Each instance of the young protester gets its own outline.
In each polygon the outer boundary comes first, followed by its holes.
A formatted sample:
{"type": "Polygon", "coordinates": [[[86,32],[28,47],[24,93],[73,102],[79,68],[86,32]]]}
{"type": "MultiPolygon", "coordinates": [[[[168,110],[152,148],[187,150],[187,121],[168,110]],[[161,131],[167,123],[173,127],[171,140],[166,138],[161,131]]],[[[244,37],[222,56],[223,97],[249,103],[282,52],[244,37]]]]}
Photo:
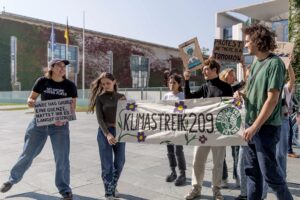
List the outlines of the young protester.
{"type": "MultiPolygon", "coordinates": [[[[11,170],[9,180],[3,184],[0,190],[4,193],[10,190],[12,186],[20,181],[25,173],[31,165],[35,157],[37,157],[42,150],[49,135],[50,138],[54,155],[56,166],[55,184],[63,198],[63,200],[72,200],[73,198],[72,191],[70,187],[70,173],[69,154],[70,150],[69,123],[61,122],[57,122],[53,125],[41,126],[37,126],[35,117],[29,124],[25,134],[25,142],[23,151],[17,162],[11,170]]],[[[34,107],[36,100],[40,94],[42,101],[71,97],[73,99],[72,108],[75,112],[77,93],[77,89],[74,83],[65,77],[66,71],[66,66],[70,62],[66,60],[54,59],[49,63],[48,70],[45,76],[38,78],[34,85],[32,90],[28,98],[27,103],[29,107],[34,107]]]]}
{"type": "Polygon", "coordinates": [[[97,139],[98,143],[100,157],[101,163],[102,175],[102,179],[104,184],[105,194],[106,199],[110,200],[114,199],[119,196],[117,189],[116,189],[118,181],[125,163],[125,143],[121,143],[117,142],[116,138],[116,118],[117,104],[119,100],[125,100],[125,96],[117,92],[117,85],[116,80],[111,73],[103,72],[97,79],[92,82],[91,86],[91,90],[90,101],[88,111],[89,112],[93,113],[96,107],[96,113],[99,126],[97,139]]]}
{"type": "MultiPolygon", "coordinates": [[[[167,147],[168,154],[167,154],[171,170],[171,174],[166,177],[166,182],[173,182],[175,179],[175,184],[176,186],[180,186],[185,185],[186,181],[186,165],[185,158],[182,145],[178,145],[169,144],[167,147]],[[178,162],[179,174],[178,178],[177,175],[176,168],[178,162]]],[[[167,70],[165,73],[165,81],[170,91],[163,96],[162,100],[183,100],[184,98],[184,94],[182,91],[181,82],[182,84],[182,79],[180,75],[174,74],[170,75],[170,74],[167,70]]]]}

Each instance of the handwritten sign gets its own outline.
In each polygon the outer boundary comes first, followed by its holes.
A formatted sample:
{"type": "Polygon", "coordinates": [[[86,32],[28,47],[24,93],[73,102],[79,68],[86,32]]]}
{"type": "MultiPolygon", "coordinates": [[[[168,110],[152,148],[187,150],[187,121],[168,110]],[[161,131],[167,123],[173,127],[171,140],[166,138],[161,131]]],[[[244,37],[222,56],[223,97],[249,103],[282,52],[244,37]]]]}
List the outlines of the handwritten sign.
{"type": "Polygon", "coordinates": [[[194,71],[198,69],[202,69],[202,68],[204,65],[204,61],[202,53],[198,42],[197,38],[194,38],[180,45],[179,46],[180,55],[182,59],[185,69],[187,69],[191,71],[194,71]]]}
{"type": "Polygon", "coordinates": [[[74,111],[72,110],[71,106],[72,102],[72,98],[62,98],[64,99],[59,99],[51,100],[36,102],[34,107],[37,126],[42,126],[54,124],[58,121],[63,122],[71,121],[72,120],[76,120],[76,116],[74,111]]]}
{"type": "Polygon", "coordinates": [[[281,58],[284,63],[286,67],[287,69],[291,61],[291,56],[293,53],[294,47],[294,43],[284,42],[277,42],[277,47],[274,51],[274,55],[275,54],[281,58]]]}
{"type": "Polygon", "coordinates": [[[215,39],[214,43],[213,56],[214,58],[218,60],[223,61],[240,62],[242,58],[243,54],[244,43],[243,41],[235,40],[225,40],[215,39]]]}
{"type": "Polygon", "coordinates": [[[121,142],[145,143],[154,144],[170,144],[183,145],[208,146],[246,145],[241,135],[244,130],[245,113],[242,102],[232,98],[222,98],[195,99],[191,100],[177,101],[119,101],[117,111],[117,134],[116,138],[121,142]]]}

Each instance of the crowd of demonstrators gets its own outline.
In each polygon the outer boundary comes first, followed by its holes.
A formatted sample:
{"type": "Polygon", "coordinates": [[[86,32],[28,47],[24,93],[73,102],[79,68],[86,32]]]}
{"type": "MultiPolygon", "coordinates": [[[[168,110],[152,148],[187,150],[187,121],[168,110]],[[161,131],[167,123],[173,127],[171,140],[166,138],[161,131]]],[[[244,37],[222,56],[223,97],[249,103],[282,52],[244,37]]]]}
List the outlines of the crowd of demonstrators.
{"type": "Polygon", "coordinates": [[[117,106],[118,100],[124,100],[126,99],[124,95],[117,92],[117,83],[115,78],[111,73],[103,72],[97,79],[92,82],[91,86],[91,90],[90,101],[88,111],[93,113],[96,107],[96,113],[99,126],[97,138],[101,163],[102,175],[101,173],[102,180],[104,184],[105,194],[106,199],[111,200],[117,198],[119,195],[117,188],[117,184],[121,174],[123,167],[125,163],[125,143],[117,142],[116,138],[116,116],[117,106]]]}
{"type": "MultiPolygon", "coordinates": [[[[175,73],[165,72],[164,76],[169,92],[165,94],[162,100],[177,100],[220,97],[229,97],[242,98],[245,103],[246,114],[245,121],[245,129],[243,133],[243,139],[247,142],[246,146],[232,146],[233,166],[233,176],[242,193],[235,200],[260,200],[266,198],[268,187],[272,189],[279,200],[292,200],[293,198],[287,186],[286,177],[287,156],[294,158],[300,158],[292,149],[292,141],[298,108],[293,110],[297,102],[293,101],[295,80],[295,75],[291,65],[285,66],[282,60],[271,52],[276,48],[275,35],[269,28],[260,24],[254,24],[243,29],[245,37],[245,46],[248,50],[249,54],[255,56],[257,60],[247,69],[242,61],[242,68],[244,72],[244,80],[236,84],[235,70],[229,68],[220,73],[220,64],[213,58],[205,59],[204,66],[201,70],[206,82],[200,86],[198,90],[191,92],[189,85],[191,73],[187,68],[183,74],[185,82],[184,93],[182,89],[182,77],[175,73]],[[287,70],[289,79],[285,84],[285,74],[287,70]]],[[[125,143],[117,142],[116,137],[116,117],[118,100],[126,100],[125,96],[117,91],[117,81],[111,73],[103,72],[98,78],[91,83],[91,91],[88,112],[96,114],[99,127],[97,137],[102,171],[101,175],[104,186],[106,200],[116,199],[119,195],[117,188],[118,182],[125,163],[125,143]]],[[[59,121],[52,125],[37,126],[35,117],[29,124],[25,134],[25,142],[23,151],[17,162],[11,170],[9,179],[1,186],[0,191],[4,193],[10,190],[14,184],[18,183],[43,148],[48,136],[51,140],[56,166],[55,183],[63,200],[73,200],[73,195],[70,186],[70,173],[69,154],[70,150],[69,123],[59,121]]],[[[201,194],[208,154],[212,152],[213,165],[212,174],[212,193],[215,200],[223,200],[224,198],[221,192],[222,182],[226,188],[228,176],[228,171],[225,158],[226,146],[194,146],[192,173],[192,188],[184,198],[188,200],[198,198],[201,194]]],[[[47,74],[36,81],[27,102],[29,107],[33,107],[40,94],[42,101],[71,97],[73,111],[76,106],[77,90],[75,84],[65,77],[67,60],[54,59],[49,64],[47,74]]],[[[167,183],[175,181],[176,186],[186,185],[186,163],[182,145],[167,144],[167,155],[171,172],[166,178],[167,183]],[[177,165],[179,169],[179,177],[176,171],[177,165]]]]}
{"type": "MultiPolygon", "coordinates": [[[[70,170],[69,157],[70,149],[69,124],[66,122],[57,122],[53,125],[41,126],[37,126],[35,117],[29,124],[25,134],[25,141],[23,151],[18,160],[11,170],[9,180],[2,185],[1,192],[6,192],[10,190],[12,186],[20,181],[25,173],[31,165],[35,157],[37,157],[42,150],[49,135],[51,142],[56,166],[55,183],[63,200],[72,200],[73,196],[70,186],[70,170]]],[[[77,93],[77,89],[74,83],[65,78],[66,66],[70,62],[66,60],[53,59],[49,64],[47,72],[44,76],[37,79],[29,96],[27,102],[29,107],[33,107],[39,95],[40,95],[42,101],[72,97],[72,108],[75,112],[77,93]]]]}
{"type": "MultiPolygon", "coordinates": [[[[213,159],[212,182],[212,189],[213,195],[215,200],[222,200],[224,199],[221,193],[221,182],[222,178],[223,164],[225,156],[225,146],[218,147],[202,146],[196,146],[194,149],[194,153],[192,175],[192,188],[190,192],[184,198],[188,200],[194,199],[201,195],[202,186],[205,173],[205,167],[208,155],[210,151],[212,151],[213,159]]],[[[190,75],[191,74],[188,70],[184,72],[185,86],[184,90],[186,99],[203,98],[217,97],[228,96],[232,96],[233,92],[231,86],[223,81],[219,79],[220,66],[218,62],[211,58],[205,61],[205,65],[202,70],[206,83],[202,85],[197,91],[193,92],[190,91],[189,83],[190,75]]]]}
{"type": "MultiPolygon", "coordinates": [[[[168,144],[167,146],[167,150],[168,154],[167,155],[169,162],[171,172],[166,178],[166,182],[173,182],[175,179],[175,185],[177,186],[181,186],[186,184],[186,163],[184,154],[183,149],[183,145],[178,145],[168,144]],[[177,176],[176,167],[178,162],[179,174],[178,178],[177,176]]],[[[163,96],[162,100],[184,100],[184,95],[181,84],[182,84],[182,78],[180,75],[173,73],[172,75],[169,71],[165,71],[164,75],[165,81],[166,86],[168,87],[170,91],[163,96]]]]}

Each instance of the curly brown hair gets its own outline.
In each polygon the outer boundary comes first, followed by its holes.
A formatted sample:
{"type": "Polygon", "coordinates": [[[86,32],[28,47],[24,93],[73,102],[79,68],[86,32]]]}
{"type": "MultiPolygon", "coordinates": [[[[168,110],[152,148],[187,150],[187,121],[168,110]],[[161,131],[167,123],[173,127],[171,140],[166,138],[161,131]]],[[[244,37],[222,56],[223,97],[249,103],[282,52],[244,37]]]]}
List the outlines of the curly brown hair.
{"type": "Polygon", "coordinates": [[[263,52],[272,51],[276,49],[277,47],[275,39],[276,33],[267,27],[261,24],[254,24],[250,26],[249,26],[242,30],[245,35],[249,35],[251,40],[257,47],[259,51],[263,52]]]}
{"type": "Polygon", "coordinates": [[[205,63],[204,61],[205,66],[209,66],[209,67],[211,70],[216,69],[216,73],[218,74],[220,73],[220,69],[221,67],[219,63],[214,59],[212,58],[208,58],[210,59],[205,60],[205,63]]]}

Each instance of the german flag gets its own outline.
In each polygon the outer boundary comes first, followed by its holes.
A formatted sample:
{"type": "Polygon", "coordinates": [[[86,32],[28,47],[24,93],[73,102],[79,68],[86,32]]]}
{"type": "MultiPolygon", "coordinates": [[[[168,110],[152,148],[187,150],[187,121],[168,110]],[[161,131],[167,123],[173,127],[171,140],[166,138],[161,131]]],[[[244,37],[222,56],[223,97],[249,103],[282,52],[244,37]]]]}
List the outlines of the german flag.
{"type": "Polygon", "coordinates": [[[67,46],[69,45],[69,31],[68,22],[68,18],[67,20],[67,24],[65,29],[64,34],[65,41],[67,46]]]}

